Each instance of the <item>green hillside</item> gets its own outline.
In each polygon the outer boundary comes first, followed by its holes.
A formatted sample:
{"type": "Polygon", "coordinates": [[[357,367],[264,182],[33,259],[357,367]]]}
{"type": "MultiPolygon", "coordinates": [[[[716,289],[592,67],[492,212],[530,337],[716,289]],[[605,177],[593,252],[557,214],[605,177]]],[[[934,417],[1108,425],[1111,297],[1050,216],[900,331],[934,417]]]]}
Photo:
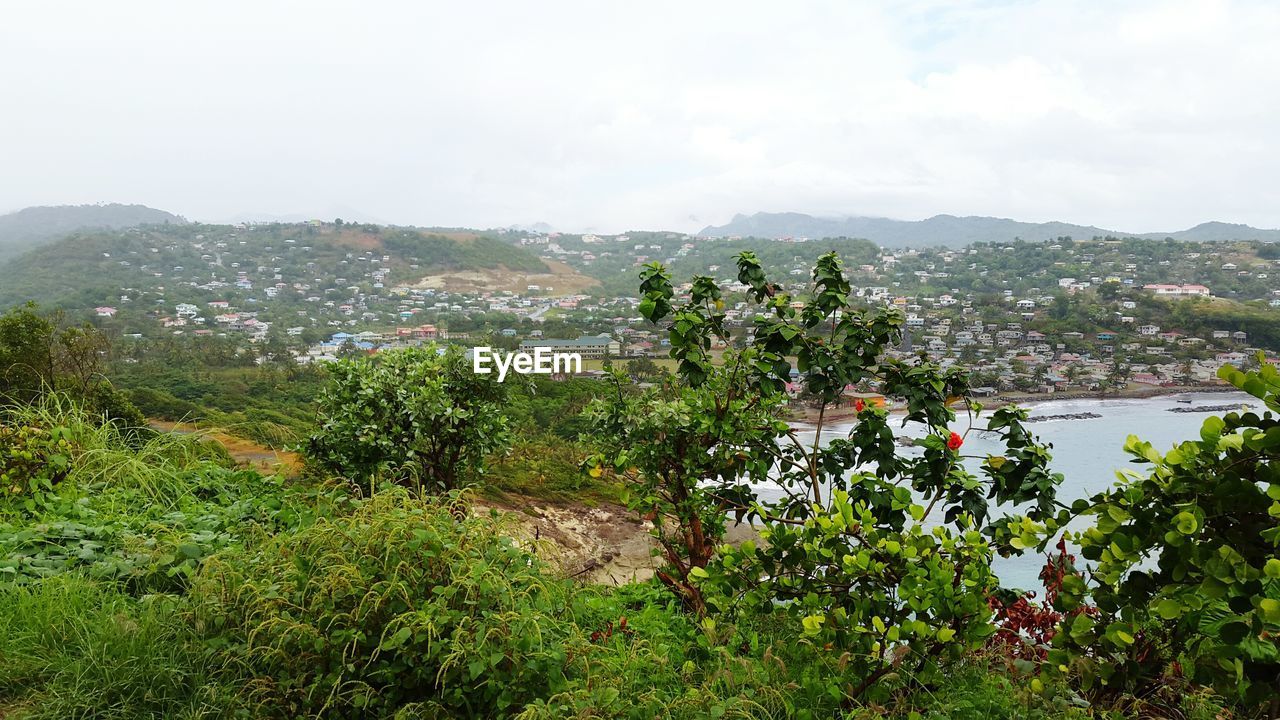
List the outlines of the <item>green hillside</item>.
{"type": "Polygon", "coordinates": [[[0,261],[78,231],[93,229],[116,229],[146,225],[185,224],[186,220],[180,216],[141,205],[113,204],[98,205],[32,207],[0,216],[0,261]]]}
{"type": "Polygon", "coordinates": [[[290,311],[309,294],[358,286],[363,293],[378,295],[397,284],[413,283],[431,272],[486,269],[544,272],[546,267],[536,256],[491,237],[474,233],[436,233],[380,226],[309,223],[257,225],[155,225],[136,228],[80,232],[21,255],[0,266],[0,306],[32,300],[73,310],[144,300],[155,305],[227,299],[266,301],[264,289],[285,283],[273,307],[290,311]]]}

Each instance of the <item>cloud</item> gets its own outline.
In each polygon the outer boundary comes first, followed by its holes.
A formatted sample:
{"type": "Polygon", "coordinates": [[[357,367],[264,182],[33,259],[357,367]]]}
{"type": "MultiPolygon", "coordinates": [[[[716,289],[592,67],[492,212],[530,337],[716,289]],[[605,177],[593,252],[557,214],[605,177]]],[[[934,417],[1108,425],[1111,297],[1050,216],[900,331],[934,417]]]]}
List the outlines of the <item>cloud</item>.
{"type": "Polygon", "coordinates": [[[401,223],[484,226],[546,221],[563,228],[692,228],[742,212],[774,210],[922,217],[941,212],[1065,220],[1135,230],[1170,229],[1212,218],[1280,227],[1271,181],[1280,153],[1280,94],[1271,91],[1280,61],[1280,7],[1268,2],[940,2],[909,0],[895,3],[583,2],[448,4],[398,2],[38,3],[6,6],[0,26],[0,82],[7,112],[0,114],[0,206],[107,200],[143,202],[205,220],[262,213],[320,212],[339,205],[401,223]]]}

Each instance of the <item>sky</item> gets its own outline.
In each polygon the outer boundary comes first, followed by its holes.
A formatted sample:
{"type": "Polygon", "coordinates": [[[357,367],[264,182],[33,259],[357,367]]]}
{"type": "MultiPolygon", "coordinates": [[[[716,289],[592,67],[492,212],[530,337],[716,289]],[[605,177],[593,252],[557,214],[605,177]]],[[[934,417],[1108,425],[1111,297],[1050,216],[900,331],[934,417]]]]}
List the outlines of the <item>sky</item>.
{"type": "Polygon", "coordinates": [[[695,230],[759,210],[919,219],[942,213],[1064,221],[1134,232],[1176,230],[1211,219],[1280,228],[1280,2],[1059,0],[1051,2],[905,0],[809,2],[418,1],[350,0],[176,2],[44,0],[0,5],[0,212],[41,204],[141,203],[207,222],[276,216],[331,217],[428,226],[494,227],[544,222],[564,231],[695,230]]]}

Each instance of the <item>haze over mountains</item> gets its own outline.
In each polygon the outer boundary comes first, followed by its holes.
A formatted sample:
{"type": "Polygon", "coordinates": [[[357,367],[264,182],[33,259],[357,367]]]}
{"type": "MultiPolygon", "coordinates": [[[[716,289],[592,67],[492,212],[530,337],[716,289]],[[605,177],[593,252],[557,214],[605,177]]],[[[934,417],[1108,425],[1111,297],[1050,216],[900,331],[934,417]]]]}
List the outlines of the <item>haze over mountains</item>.
{"type": "Polygon", "coordinates": [[[108,204],[29,207],[12,213],[0,215],[0,258],[10,257],[78,231],[90,229],[116,229],[146,224],[184,224],[188,222],[184,217],[142,205],[108,204]]]}
{"type": "MultiPolygon", "coordinates": [[[[706,227],[697,234],[704,237],[811,238],[838,237],[862,238],[887,247],[962,246],[981,241],[1007,242],[1019,238],[1028,241],[1042,241],[1064,236],[1081,239],[1099,236],[1166,238],[1201,242],[1243,240],[1280,242],[1280,229],[1261,229],[1241,224],[1206,222],[1184,230],[1137,233],[1061,222],[1032,223],[997,217],[938,215],[917,222],[866,216],[821,217],[800,213],[758,213],[749,216],[740,214],[724,225],[706,227]]],[[[0,216],[0,262],[28,251],[80,231],[118,229],[150,224],[188,224],[186,217],[141,205],[109,204],[31,207],[0,216]]],[[[258,215],[236,221],[293,223],[311,219],[307,217],[258,215]]],[[[549,234],[553,227],[543,222],[508,228],[549,234]]],[[[385,225],[382,221],[361,219],[361,214],[353,210],[344,216],[348,220],[385,225]]]]}
{"type": "Polygon", "coordinates": [[[868,216],[818,217],[801,213],[772,213],[760,212],[749,216],[738,214],[726,225],[705,227],[698,235],[707,237],[746,236],[765,238],[802,238],[847,237],[864,238],[886,247],[915,246],[941,246],[958,247],[980,241],[1011,241],[1017,238],[1029,241],[1041,241],[1063,236],[1082,238],[1105,235],[1161,239],[1169,236],[1177,240],[1207,241],[1247,240],[1280,241],[1280,230],[1254,228],[1246,225],[1217,222],[1207,222],[1188,229],[1170,232],[1127,232],[1060,222],[1031,223],[996,217],[937,215],[924,220],[910,221],[868,216]]]}

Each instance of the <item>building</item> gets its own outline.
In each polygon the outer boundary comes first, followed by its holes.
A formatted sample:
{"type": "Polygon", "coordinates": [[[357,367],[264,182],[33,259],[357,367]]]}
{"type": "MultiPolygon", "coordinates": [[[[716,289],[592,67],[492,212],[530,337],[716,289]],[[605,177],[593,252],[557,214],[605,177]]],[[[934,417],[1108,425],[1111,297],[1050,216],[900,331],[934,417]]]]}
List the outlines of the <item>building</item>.
{"type": "Polygon", "coordinates": [[[524,352],[530,352],[540,347],[549,348],[552,352],[563,353],[578,353],[583,359],[602,358],[608,356],[619,357],[621,352],[621,347],[619,342],[607,336],[589,336],[576,339],[558,339],[526,340],[521,342],[520,350],[524,352]]]}
{"type": "Polygon", "coordinates": [[[1185,284],[1181,285],[1167,284],[1150,284],[1142,286],[1144,290],[1152,292],[1158,296],[1172,296],[1176,297],[1195,296],[1199,296],[1206,297],[1210,296],[1210,290],[1206,286],[1194,284],[1185,284]]]}

